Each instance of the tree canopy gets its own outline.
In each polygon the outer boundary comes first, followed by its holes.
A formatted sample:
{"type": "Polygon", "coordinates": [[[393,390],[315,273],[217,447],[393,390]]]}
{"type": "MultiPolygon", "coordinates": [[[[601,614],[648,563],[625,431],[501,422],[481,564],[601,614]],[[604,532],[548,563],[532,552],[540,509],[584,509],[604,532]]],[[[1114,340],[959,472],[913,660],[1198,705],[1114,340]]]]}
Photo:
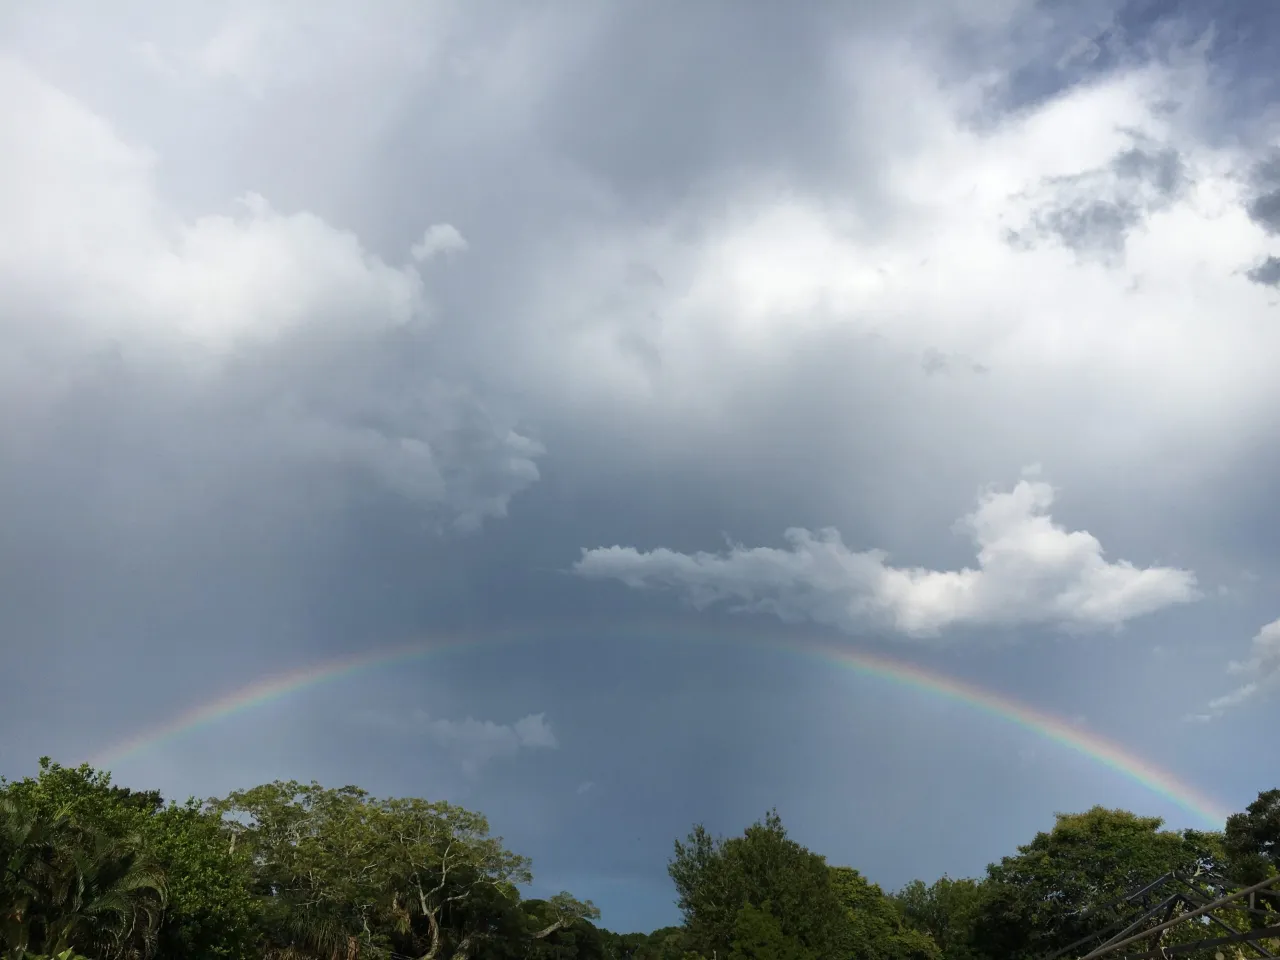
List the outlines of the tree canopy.
{"type": "MultiPolygon", "coordinates": [[[[482,814],[443,801],[371,795],[359,787],[278,781],[202,801],[166,802],[157,792],[116,786],[107,773],[85,766],[66,768],[44,759],[36,776],[0,785],[0,946],[9,960],[564,960],[1033,960],[1125,921],[1112,901],[1175,872],[1186,889],[1212,892],[1210,876],[1247,884],[1280,871],[1280,790],[1266,791],[1217,833],[1167,830],[1159,819],[1101,807],[1056,817],[1055,824],[974,878],[915,881],[890,894],[852,866],[837,865],[792,839],[774,809],[736,836],[719,837],[698,824],[674,846],[668,869],[683,922],[648,933],[616,933],[596,925],[600,911],[566,891],[542,900],[521,895],[533,877],[530,860],[509,850],[482,814]]],[[[1279,898],[1263,895],[1215,914],[1214,923],[1232,930],[1280,931],[1279,898]]],[[[1185,925],[1165,945],[1205,936],[1199,925],[1185,925]]]]}

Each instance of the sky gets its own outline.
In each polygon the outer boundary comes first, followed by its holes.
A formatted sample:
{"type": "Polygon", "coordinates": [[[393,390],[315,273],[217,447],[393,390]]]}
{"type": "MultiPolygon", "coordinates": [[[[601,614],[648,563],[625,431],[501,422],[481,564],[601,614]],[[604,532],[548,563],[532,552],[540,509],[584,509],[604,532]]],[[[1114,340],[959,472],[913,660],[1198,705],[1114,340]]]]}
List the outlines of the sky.
{"type": "Polygon", "coordinates": [[[0,774],[31,774],[40,756],[109,766],[117,783],[205,797],[283,777],[454,801],[485,812],[495,832],[533,861],[535,897],[566,889],[597,902],[610,929],[650,929],[678,919],[665,861],[695,822],[732,835],[775,806],[795,838],[892,890],[913,878],[976,875],[1065,812],[1104,803],[1203,828],[1204,817],[1112,767],[974,706],[837,666],[814,646],[892,658],[1015,701],[1116,744],[1230,812],[1279,782],[1269,756],[1280,700],[1280,80],[1269,53],[1280,39],[1280,8],[1251,2],[897,2],[456,2],[88,3],[0,5],[0,665],[0,774]],[[271,679],[410,642],[436,652],[362,669],[176,731],[177,718],[271,679]]]}

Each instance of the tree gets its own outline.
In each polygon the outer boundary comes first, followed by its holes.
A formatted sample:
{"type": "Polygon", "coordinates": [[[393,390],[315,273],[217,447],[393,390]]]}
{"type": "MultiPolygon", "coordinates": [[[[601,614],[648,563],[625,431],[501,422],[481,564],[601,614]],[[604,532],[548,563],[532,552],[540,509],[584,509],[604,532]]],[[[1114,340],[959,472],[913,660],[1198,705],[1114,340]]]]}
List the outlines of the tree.
{"type": "Polygon", "coordinates": [[[269,955],[327,957],[374,950],[387,946],[394,897],[387,890],[388,841],[378,809],[369,803],[368,793],[357,788],[325,789],[316,784],[276,781],[211,801],[210,808],[224,821],[230,834],[228,845],[248,854],[254,867],[251,890],[260,898],[262,950],[269,955]]]}
{"type": "Polygon", "coordinates": [[[807,949],[794,937],[786,935],[768,900],[758,906],[748,903],[742,905],[735,920],[733,942],[729,960],[816,960],[816,955],[807,949]]]}
{"type": "Polygon", "coordinates": [[[941,951],[930,936],[906,924],[896,905],[878,885],[869,882],[857,871],[849,867],[833,867],[831,871],[833,884],[848,914],[849,926],[843,956],[860,960],[939,960],[941,951]]]}
{"type": "Polygon", "coordinates": [[[1243,813],[1231,814],[1226,823],[1224,845],[1232,865],[1246,883],[1257,882],[1280,869],[1280,788],[1261,792],[1243,813]]]}
{"type": "Polygon", "coordinates": [[[523,901],[519,906],[524,929],[500,943],[498,953],[509,960],[611,960],[612,955],[607,952],[606,939],[602,931],[585,918],[576,917],[566,924],[564,909],[567,904],[554,897],[550,900],[532,899],[523,901]]]}
{"type": "Polygon", "coordinates": [[[270,952],[320,957],[374,955],[390,949],[425,960],[470,960],[495,939],[522,942],[544,939],[599,914],[595,907],[564,892],[543,903],[537,928],[519,909],[518,885],[531,880],[529,860],[508,851],[483,816],[451,804],[412,798],[377,799],[355,786],[333,789],[290,781],[269,784],[233,794],[212,805],[227,821],[241,847],[251,851],[256,873],[255,888],[264,901],[264,944],[270,952]]]}
{"type": "Polygon", "coordinates": [[[740,837],[714,840],[702,825],[695,826],[685,842],[677,841],[669,872],[675,884],[688,935],[688,948],[705,956],[729,954],[738,935],[740,921],[759,925],[765,921],[751,913],[745,922],[740,913],[745,904],[762,911],[767,902],[769,913],[776,918],[781,935],[818,956],[835,958],[847,945],[849,937],[849,913],[832,881],[832,874],[824,859],[789,838],[775,810],[768,813],[764,819],[748,827],[740,837]]]}
{"type": "Polygon", "coordinates": [[[978,960],[982,955],[975,943],[975,926],[985,895],[984,884],[972,879],[952,879],[945,876],[927,886],[917,879],[907,885],[893,897],[906,922],[915,929],[927,934],[939,948],[943,960],[978,960]]]}
{"type": "Polygon", "coordinates": [[[1208,865],[1215,865],[1220,853],[1217,835],[1188,831],[1184,833],[1162,830],[1162,819],[1097,807],[1083,814],[1059,814],[1052,831],[1038,833],[1032,842],[988,868],[987,890],[975,926],[975,940],[985,954],[1003,957],[1032,957],[1051,951],[1104,927],[1112,918],[1106,913],[1089,910],[1176,870],[1189,875],[1208,865]]]}
{"type": "Polygon", "coordinates": [[[606,960],[682,960],[691,952],[687,950],[687,932],[683,927],[669,926],[647,933],[618,934],[605,930],[601,930],[606,960]]]}
{"type": "Polygon", "coordinates": [[[169,905],[156,937],[160,956],[197,960],[246,960],[255,956],[260,926],[260,905],[252,892],[253,873],[248,849],[233,847],[232,838],[217,815],[206,810],[193,799],[182,805],[171,805],[148,820],[144,834],[154,856],[165,868],[169,889],[169,905]]]}
{"type": "MultiPolygon", "coordinates": [[[[1235,880],[1248,886],[1280,872],[1280,788],[1260,793],[1244,812],[1231,815],[1227,820],[1223,845],[1230,872],[1235,880]]],[[[1271,888],[1254,896],[1254,907],[1270,912],[1266,916],[1255,914],[1250,916],[1251,925],[1258,928],[1274,921],[1272,914],[1280,913],[1280,889],[1271,888]]]]}
{"type": "Polygon", "coordinates": [[[531,881],[529,861],[504,849],[500,838],[491,837],[485,817],[454,805],[411,798],[386,801],[384,809],[388,819],[390,847],[388,854],[389,883],[397,894],[405,922],[402,931],[413,934],[413,950],[421,951],[422,960],[435,960],[448,940],[456,960],[471,956],[480,942],[494,935],[497,927],[490,922],[508,912],[519,901],[515,885],[531,881]],[[480,912],[468,908],[481,902],[488,908],[480,912]],[[425,937],[414,920],[425,923],[425,937]],[[446,922],[453,928],[446,933],[446,922]]]}
{"type": "Polygon", "coordinates": [[[79,822],[63,811],[53,815],[24,805],[7,796],[0,799],[0,863],[4,866],[0,885],[0,910],[4,919],[3,940],[14,958],[29,952],[60,953],[72,949],[110,960],[148,956],[153,950],[166,899],[163,870],[148,855],[138,836],[115,837],[79,822]]]}
{"type": "Polygon", "coordinates": [[[55,764],[41,757],[39,775],[12,782],[0,781],[0,793],[46,819],[64,815],[97,834],[122,841],[130,837],[164,875],[168,903],[155,934],[157,952],[167,956],[180,956],[186,960],[242,960],[252,955],[258,924],[247,855],[232,848],[217,814],[203,810],[193,799],[182,805],[166,805],[159,791],[137,791],[113,785],[109,773],[96,770],[86,764],[73,768],[55,764]]]}

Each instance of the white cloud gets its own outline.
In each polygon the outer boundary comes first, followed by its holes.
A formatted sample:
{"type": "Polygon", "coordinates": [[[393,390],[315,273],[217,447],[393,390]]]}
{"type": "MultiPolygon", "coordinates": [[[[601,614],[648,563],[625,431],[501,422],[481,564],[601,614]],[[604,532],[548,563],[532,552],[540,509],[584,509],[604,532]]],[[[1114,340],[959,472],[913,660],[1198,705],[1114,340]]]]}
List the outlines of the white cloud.
{"type": "Polygon", "coordinates": [[[595,783],[592,781],[584,781],[579,783],[575,791],[578,796],[584,795],[592,791],[595,787],[595,783]]]}
{"type": "Polygon", "coordinates": [[[1055,493],[1048,483],[1028,477],[1006,492],[990,491],[981,496],[977,509],[958,523],[978,547],[977,566],[952,571],[892,566],[883,550],[854,551],[846,546],[837,530],[788,529],[788,549],[734,545],[725,553],[682,554],[662,547],[648,552],[620,546],[585,550],[573,570],[586,578],[618,580],[632,587],[663,587],[677,591],[699,608],[726,601],[734,611],[771,613],[786,621],[811,620],[855,632],[883,625],[911,637],[930,636],[954,626],[1053,624],[1072,630],[1115,628],[1132,619],[1198,597],[1194,573],[1169,567],[1138,567],[1125,560],[1107,561],[1100,541],[1087,531],[1067,531],[1047,514],[1055,493]]]}
{"type": "Polygon", "coordinates": [[[15,61],[0,58],[0,216],[7,226],[0,240],[0,272],[8,288],[9,305],[52,313],[41,331],[45,336],[88,337],[93,341],[143,339],[176,350],[193,347],[224,352],[246,342],[269,340],[300,327],[337,321],[371,326],[402,325],[424,315],[427,306],[421,279],[414,269],[391,267],[365,252],[356,236],[334,228],[310,213],[281,214],[255,193],[241,198],[238,215],[208,215],[186,222],[167,208],[153,187],[154,156],[123,141],[108,123],[15,61]]]}
{"type": "Polygon", "coordinates": [[[443,223],[429,226],[423,236],[411,249],[411,255],[417,262],[426,262],[438,256],[465,251],[469,246],[462,234],[451,224],[443,223]]]}
{"type": "Polygon", "coordinates": [[[1190,719],[1205,720],[1222,715],[1225,711],[1241,705],[1258,695],[1280,689],[1280,618],[1263,626],[1251,640],[1251,655],[1243,661],[1231,661],[1227,668],[1228,672],[1247,679],[1233,690],[1210,701],[1206,713],[1193,715],[1190,719]]]}
{"type": "MultiPolygon", "coordinates": [[[[747,459],[774,441],[758,410],[791,417],[786,434],[810,458],[804,476],[859,469],[873,456],[883,473],[911,474],[923,447],[973,482],[996,464],[1039,456],[1102,485],[1142,468],[1156,486],[1212,473],[1247,428],[1280,407],[1271,357],[1280,352],[1280,332],[1265,291],[1239,273],[1270,250],[1270,240],[1243,210],[1249,149],[1200,137],[1203,115],[1212,111],[1212,90],[1197,65],[1119,70],[1027,109],[974,125],[975,90],[937,83],[934,65],[923,59],[893,64],[885,75],[913,109],[871,126],[894,148],[858,188],[873,195],[843,201],[835,191],[769,178],[744,181],[715,213],[678,207],[663,220],[621,224],[614,234],[585,230],[567,262],[533,297],[526,343],[511,378],[539,378],[534,390],[578,420],[627,425],[623,457],[643,434],[645,456],[701,457],[709,447],[747,459]],[[1137,197],[1136,220],[1121,219],[1123,244],[1108,262],[1085,258],[1052,235],[1029,246],[1009,243],[1008,233],[1094,222],[1090,202],[1117,204],[1137,197]],[[991,373],[975,383],[917,376],[921,355],[961,356],[991,373]],[[1161,157],[1176,158],[1185,177],[1177,189],[1155,195],[1161,157]],[[636,262],[650,266],[665,282],[641,287],[625,279],[636,262]],[[1191,447],[1206,454],[1195,461],[1170,452],[1191,447]],[[829,410],[832,421],[815,428],[811,420],[829,410]],[[1143,150],[1149,164],[1124,163],[1143,150]]],[[[848,114],[866,125],[863,102],[882,87],[860,73],[848,114]]],[[[868,53],[867,74],[886,65],[868,53]]]]}
{"type": "MultiPolygon", "coordinates": [[[[250,485],[265,470],[346,467],[464,528],[505,513],[511,497],[538,478],[539,443],[515,432],[427,352],[432,321],[429,297],[416,265],[392,265],[365,249],[359,238],[307,211],[280,213],[262,195],[246,194],[232,213],[185,217],[167,205],[157,190],[156,156],[124,139],[107,121],[18,61],[0,56],[0,282],[0,330],[7,344],[0,366],[0,458],[16,443],[57,447],[59,425],[122,402],[123,389],[87,399],[86,384],[113,364],[134,390],[152,393],[145,426],[135,413],[110,419],[154,455],[180,458],[183,472],[204,465],[191,493],[206,497],[218,483],[250,485]],[[406,347],[423,353],[423,360],[405,377],[406,347]]],[[[182,495],[146,465],[129,460],[114,467],[140,490],[159,482],[165,489],[136,494],[139,504],[182,495]]],[[[410,254],[415,260],[466,246],[456,228],[436,224],[410,254]]]]}

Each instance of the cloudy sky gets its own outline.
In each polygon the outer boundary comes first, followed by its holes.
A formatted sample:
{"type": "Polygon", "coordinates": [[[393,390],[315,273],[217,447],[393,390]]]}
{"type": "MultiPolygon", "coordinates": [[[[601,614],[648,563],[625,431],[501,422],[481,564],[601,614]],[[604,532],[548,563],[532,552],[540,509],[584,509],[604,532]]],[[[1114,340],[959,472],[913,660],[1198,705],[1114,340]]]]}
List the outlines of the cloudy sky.
{"type": "Polygon", "coordinates": [[[118,782],[204,796],[283,776],[450,799],[478,808],[535,867],[534,895],[567,888],[600,904],[612,929],[650,928],[676,918],[664,861],[695,820],[734,833],[775,803],[795,837],[884,884],[975,873],[1066,811],[1103,802],[1200,827],[1193,814],[1117,772],[988,714],[843,670],[797,650],[814,641],[896,657],[1017,699],[1110,739],[1235,810],[1278,780],[1262,765],[1280,708],[1280,79],[1267,54],[1280,39],[1280,9],[1246,0],[775,2],[478,2],[54,3],[0,6],[0,603],[4,614],[0,773],[27,774],[42,753],[71,764],[265,677],[418,639],[442,644],[439,654],[345,677],[225,718],[112,763],[118,782]]]}

